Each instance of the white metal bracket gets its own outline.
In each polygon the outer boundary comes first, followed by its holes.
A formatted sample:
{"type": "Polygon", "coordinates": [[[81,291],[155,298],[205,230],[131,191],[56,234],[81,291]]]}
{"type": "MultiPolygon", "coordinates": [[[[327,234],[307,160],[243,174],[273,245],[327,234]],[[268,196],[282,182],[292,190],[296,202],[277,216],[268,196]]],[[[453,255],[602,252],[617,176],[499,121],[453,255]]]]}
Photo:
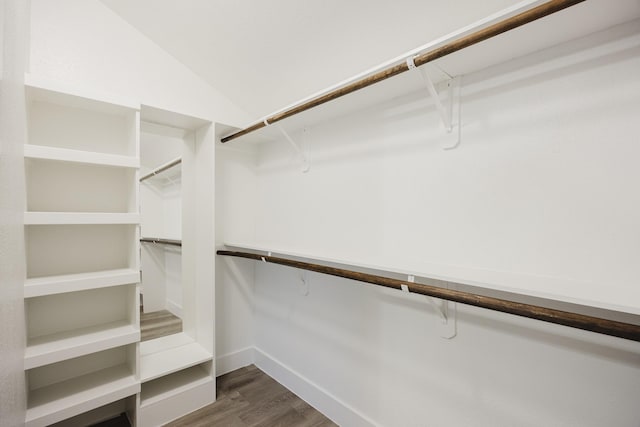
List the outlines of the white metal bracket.
{"type": "Polygon", "coordinates": [[[405,59],[409,70],[416,70],[421,76],[426,86],[427,91],[433,100],[446,132],[445,136],[442,140],[442,147],[445,149],[451,149],[456,147],[460,142],[461,127],[460,112],[460,92],[461,80],[460,76],[452,77],[447,74],[446,88],[443,92],[445,93],[445,101],[442,100],[431,78],[425,69],[426,65],[422,67],[416,67],[413,56],[405,59]]]}
{"type": "MultiPolygon", "coordinates": [[[[438,329],[441,337],[447,339],[454,338],[457,332],[456,327],[457,316],[456,309],[456,303],[449,301],[427,296],[426,299],[429,304],[435,309],[438,315],[438,329]]],[[[407,281],[411,283],[415,283],[415,276],[411,275],[408,275],[407,281]]],[[[408,286],[402,284],[402,291],[409,292],[408,286]]]]}
{"type": "MultiPolygon", "coordinates": [[[[302,172],[305,173],[310,170],[310,164],[306,150],[306,143],[302,144],[302,146],[299,146],[284,129],[280,124],[276,124],[275,126],[290,144],[294,150],[300,157],[302,161],[302,172]]],[[[306,128],[303,131],[306,140],[306,138],[308,131],[306,128]]],[[[264,123],[269,125],[268,121],[265,119],[264,123]]]]}

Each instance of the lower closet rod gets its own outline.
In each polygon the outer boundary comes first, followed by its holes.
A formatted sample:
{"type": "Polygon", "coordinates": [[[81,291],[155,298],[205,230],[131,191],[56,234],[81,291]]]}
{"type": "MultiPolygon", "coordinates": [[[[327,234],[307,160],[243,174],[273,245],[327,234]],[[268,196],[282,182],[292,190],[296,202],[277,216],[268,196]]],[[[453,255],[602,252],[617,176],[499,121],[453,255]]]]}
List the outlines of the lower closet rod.
{"type": "Polygon", "coordinates": [[[159,244],[163,244],[177,246],[182,246],[182,241],[180,240],[169,239],[157,238],[142,237],[141,239],[140,237],[140,242],[149,243],[159,244]]]}
{"type": "Polygon", "coordinates": [[[404,286],[408,287],[410,292],[515,315],[562,325],[598,333],[640,342],[640,325],[636,325],[612,320],[522,303],[460,291],[447,289],[349,270],[284,258],[268,256],[245,252],[222,250],[218,250],[216,254],[224,256],[231,256],[268,262],[354,280],[390,288],[400,289],[404,286]]]}

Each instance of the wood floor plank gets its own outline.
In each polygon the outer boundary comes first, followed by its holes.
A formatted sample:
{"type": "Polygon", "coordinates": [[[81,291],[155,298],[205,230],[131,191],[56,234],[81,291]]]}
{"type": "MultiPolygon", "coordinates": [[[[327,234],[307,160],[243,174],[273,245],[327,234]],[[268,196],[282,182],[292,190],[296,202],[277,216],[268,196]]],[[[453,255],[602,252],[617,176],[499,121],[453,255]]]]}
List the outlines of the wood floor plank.
{"type": "Polygon", "coordinates": [[[140,314],[141,337],[141,341],[145,341],[165,336],[182,332],[182,320],[167,310],[158,311],[140,314]]]}
{"type": "Polygon", "coordinates": [[[253,365],[237,370],[217,378],[217,386],[218,400],[214,403],[170,423],[167,427],[201,427],[215,425],[234,427],[334,427],[337,425],[307,403],[256,367],[253,365]]]}

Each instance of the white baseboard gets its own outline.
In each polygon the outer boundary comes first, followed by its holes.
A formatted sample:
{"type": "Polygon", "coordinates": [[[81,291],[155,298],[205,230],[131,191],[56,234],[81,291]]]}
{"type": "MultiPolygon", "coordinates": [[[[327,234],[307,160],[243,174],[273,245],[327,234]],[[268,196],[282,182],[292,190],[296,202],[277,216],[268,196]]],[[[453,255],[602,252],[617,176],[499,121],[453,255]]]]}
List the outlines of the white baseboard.
{"type": "Polygon", "coordinates": [[[358,427],[365,427],[380,426],[380,425],[336,397],[329,392],[300,374],[286,366],[268,354],[255,347],[255,362],[256,366],[329,418],[334,422],[339,425],[358,427]]]}
{"type": "Polygon", "coordinates": [[[255,359],[254,354],[254,347],[247,347],[247,348],[223,355],[216,358],[216,377],[233,371],[240,368],[253,364],[255,359]]]}
{"type": "Polygon", "coordinates": [[[183,311],[182,306],[179,305],[172,301],[168,299],[166,299],[166,309],[173,314],[178,317],[182,319],[183,317],[183,311]]]}

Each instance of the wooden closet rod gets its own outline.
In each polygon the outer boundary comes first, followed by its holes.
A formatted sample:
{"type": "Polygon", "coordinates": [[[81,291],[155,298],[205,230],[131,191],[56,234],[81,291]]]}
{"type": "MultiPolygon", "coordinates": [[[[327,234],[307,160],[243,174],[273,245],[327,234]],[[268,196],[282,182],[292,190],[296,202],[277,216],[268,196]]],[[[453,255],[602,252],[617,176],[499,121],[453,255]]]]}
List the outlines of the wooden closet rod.
{"type": "Polygon", "coordinates": [[[140,238],[140,242],[159,244],[163,244],[177,246],[182,246],[182,241],[180,240],[158,238],[157,238],[142,237],[144,238],[140,238]]]}
{"type": "MultiPolygon", "coordinates": [[[[463,36],[444,45],[417,55],[413,58],[415,66],[420,66],[445,56],[529,23],[579,3],[586,0],[551,0],[546,3],[511,17],[468,35],[463,36]]],[[[404,62],[385,69],[305,102],[267,118],[266,122],[272,124],[297,114],[346,95],[410,70],[408,64],[404,62]]],[[[220,142],[225,143],[266,126],[265,122],[262,121],[251,126],[222,138],[220,142]]]]}
{"type": "Polygon", "coordinates": [[[400,290],[403,285],[407,286],[410,292],[416,293],[446,300],[529,318],[562,325],[635,341],[640,341],[640,325],[636,325],[622,322],[528,304],[474,294],[472,293],[442,288],[349,270],[283,258],[236,251],[218,250],[217,255],[238,257],[273,263],[295,268],[307,270],[400,290]]]}
{"type": "Polygon", "coordinates": [[[179,164],[181,164],[181,158],[178,158],[165,164],[155,169],[149,173],[150,174],[145,175],[139,179],[139,183],[154,176],[179,164]]]}

